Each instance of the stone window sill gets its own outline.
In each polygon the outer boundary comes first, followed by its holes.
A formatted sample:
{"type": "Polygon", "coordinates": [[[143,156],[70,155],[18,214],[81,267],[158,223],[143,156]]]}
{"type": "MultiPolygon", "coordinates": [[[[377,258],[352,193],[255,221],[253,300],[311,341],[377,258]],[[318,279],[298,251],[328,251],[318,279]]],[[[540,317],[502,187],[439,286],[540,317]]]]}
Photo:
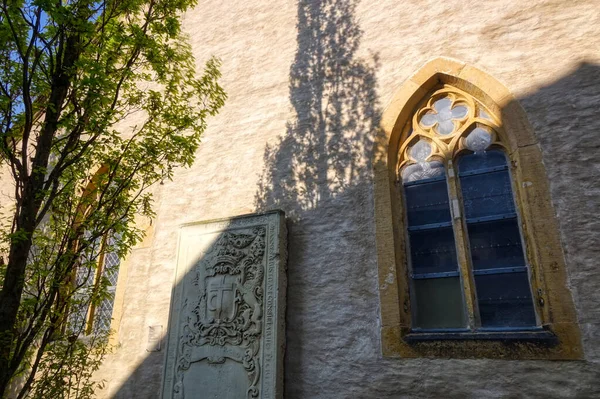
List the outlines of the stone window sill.
{"type": "Polygon", "coordinates": [[[439,331],[429,331],[425,330],[419,331],[414,330],[402,337],[407,344],[415,344],[424,342],[441,341],[493,341],[506,343],[515,342],[528,342],[552,346],[556,346],[559,342],[557,336],[549,330],[541,329],[511,330],[495,330],[475,331],[465,330],[439,331]]]}

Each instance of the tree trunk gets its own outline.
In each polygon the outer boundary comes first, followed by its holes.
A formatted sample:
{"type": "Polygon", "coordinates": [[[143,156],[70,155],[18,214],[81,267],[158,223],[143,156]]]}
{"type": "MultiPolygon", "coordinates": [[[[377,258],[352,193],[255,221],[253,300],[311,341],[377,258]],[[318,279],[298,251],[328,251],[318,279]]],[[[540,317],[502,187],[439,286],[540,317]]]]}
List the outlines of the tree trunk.
{"type": "MultiPolygon", "coordinates": [[[[43,126],[35,146],[35,154],[32,161],[30,176],[22,176],[23,190],[21,197],[21,206],[17,208],[15,216],[17,237],[11,239],[9,257],[2,289],[0,293],[0,397],[4,396],[10,380],[20,364],[11,357],[15,338],[15,326],[25,282],[25,277],[28,257],[32,246],[33,234],[37,226],[36,222],[45,194],[43,190],[46,176],[46,171],[51,151],[53,140],[57,132],[60,113],[68,92],[74,72],[74,65],[81,53],[79,35],[66,36],[63,52],[58,57],[61,61],[52,77],[52,82],[49,103],[45,111],[45,118],[43,126]]],[[[24,137],[29,136],[29,132],[24,132],[24,137]]]]}
{"type": "Polygon", "coordinates": [[[2,337],[0,347],[0,397],[4,396],[6,389],[11,378],[18,365],[11,364],[11,351],[13,347],[14,337],[14,329],[24,285],[24,278],[28,255],[33,241],[29,238],[17,241],[13,240],[11,244],[8,263],[4,282],[0,296],[0,336],[2,337]]]}

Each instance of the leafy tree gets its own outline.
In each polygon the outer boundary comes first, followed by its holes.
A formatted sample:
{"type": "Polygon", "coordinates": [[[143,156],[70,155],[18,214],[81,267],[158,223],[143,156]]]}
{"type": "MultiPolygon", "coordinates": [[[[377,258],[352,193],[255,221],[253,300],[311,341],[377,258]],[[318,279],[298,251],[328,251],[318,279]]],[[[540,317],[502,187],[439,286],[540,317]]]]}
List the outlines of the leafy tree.
{"type": "Polygon", "coordinates": [[[208,117],[217,113],[226,97],[218,83],[220,62],[211,58],[198,75],[190,47],[181,31],[181,14],[195,4],[195,0],[0,0],[0,168],[8,170],[14,186],[14,201],[0,231],[0,285],[0,397],[8,396],[9,386],[17,386],[17,397],[90,397],[96,385],[90,378],[107,351],[107,333],[90,328],[74,317],[80,309],[99,304],[108,295],[106,279],[93,280],[101,251],[113,251],[123,256],[144,234],[132,223],[136,214],[152,217],[150,186],[172,176],[174,167],[191,165],[208,117]],[[91,277],[94,284],[82,283],[91,277]]]}

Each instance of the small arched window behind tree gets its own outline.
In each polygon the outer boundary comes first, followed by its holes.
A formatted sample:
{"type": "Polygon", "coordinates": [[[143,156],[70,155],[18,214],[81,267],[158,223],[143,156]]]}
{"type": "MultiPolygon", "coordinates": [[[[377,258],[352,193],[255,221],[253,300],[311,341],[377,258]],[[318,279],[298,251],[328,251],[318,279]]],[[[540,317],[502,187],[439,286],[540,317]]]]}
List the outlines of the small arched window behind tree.
{"type": "Polygon", "coordinates": [[[447,84],[436,89],[418,107],[406,129],[404,142],[401,147],[398,166],[399,178],[403,187],[409,258],[410,289],[413,329],[433,330],[466,329],[473,330],[527,328],[538,325],[533,304],[528,266],[526,261],[518,213],[513,194],[510,166],[498,119],[480,102],[465,92],[447,84]]]}
{"type": "Polygon", "coordinates": [[[111,329],[111,324],[117,283],[120,263],[118,255],[114,248],[115,243],[118,239],[118,236],[111,234],[106,237],[103,253],[101,255],[101,265],[97,274],[97,278],[101,279],[98,284],[106,284],[106,296],[101,299],[99,304],[92,309],[93,314],[92,323],[93,328],[103,332],[107,332],[111,329]]]}
{"type": "Polygon", "coordinates": [[[70,306],[67,326],[71,333],[78,336],[91,335],[106,335],[111,331],[112,317],[116,294],[117,283],[121,261],[118,254],[118,250],[122,243],[120,234],[97,220],[90,216],[92,211],[99,212],[97,207],[102,200],[104,204],[114,204],[113,194],[109,188],[119,188],[113,183],[104,181],[108,175],[106,167],[101,167],[92,177],[83,190],[78,207],[78,219],[73,227],[73,231],[80,235],[75,243],[78,255],[77,264],[73,272],[70,306]]]}
{"type": "MultiPolygon", "coordinates": [[[[69,328],[78,335],[88,335],[93,331],[97,333],[106,333],[110,332],[120,261],[115,246],[118,236],[114,234],[107,234],[85,244],[90,246],[83,253],[75,274],[75,297],[72,304],[73,308],[70,313],[69,328]],[[103,295],[98,296],[99,292],[103,295]]],[[[85,233],[83,241],[88,241],[90,233],[85,233]]]]}

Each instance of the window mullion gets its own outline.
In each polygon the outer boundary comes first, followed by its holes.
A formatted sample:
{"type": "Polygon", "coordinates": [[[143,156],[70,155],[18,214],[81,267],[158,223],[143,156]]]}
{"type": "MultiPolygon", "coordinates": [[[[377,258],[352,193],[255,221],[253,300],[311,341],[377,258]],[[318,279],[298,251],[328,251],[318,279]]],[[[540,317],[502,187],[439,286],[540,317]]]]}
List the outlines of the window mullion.
{"type": "Polygon", "coordinates": [[[451,159],[447,164],[448,190],[452,215],[452,224],[454,233],[457,257],[461,278],[468,319],[469,328],[477,328],[480,324],[477,310],[476,308],[477,304],[474,280],[471,271],[472,267],[468,247],[468,236],[465,225],[461,216],[462,206],[459,201],[459,192],[458,179],[453,167],[451,159]]]}

